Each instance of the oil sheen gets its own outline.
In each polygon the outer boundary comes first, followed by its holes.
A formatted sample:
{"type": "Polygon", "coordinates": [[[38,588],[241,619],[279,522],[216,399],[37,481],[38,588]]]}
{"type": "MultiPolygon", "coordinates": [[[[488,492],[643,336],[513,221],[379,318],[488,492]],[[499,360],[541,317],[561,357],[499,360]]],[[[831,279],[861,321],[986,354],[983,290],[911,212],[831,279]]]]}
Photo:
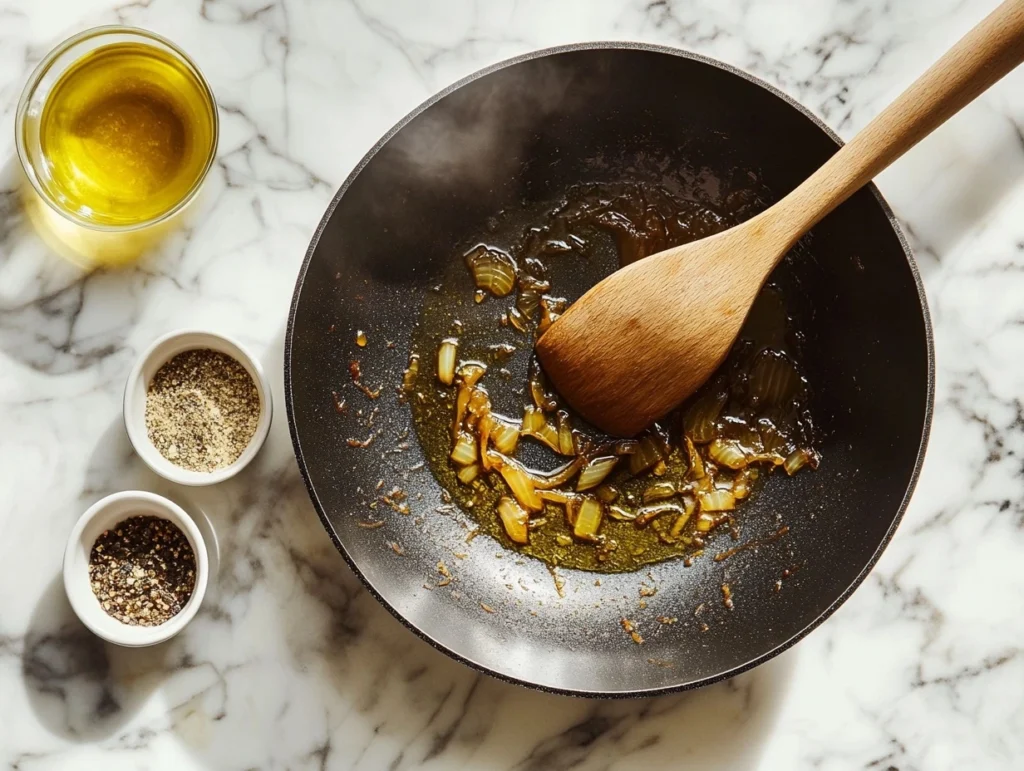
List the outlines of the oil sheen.
{"type": "Polygon", "coordinates": [[[215,143],[215,107],[210,94],[192,68],[172,54],[150,45],[123,43],[101,47],[76,61],[57,81],[44,106],[40,121],[41,149],[46,161],[43,183],[58,204],[84,220],[103,226],[133,226],[161,217],[188,196],[203,176],[215,143]]]}
{"type": "MultiPolygon", "coordinates": [[[[605,518],[600,528],[607,550],[571,539],[564,507],[548,503],[539,517],[533,517],[527,545],[511,545],[496,511],[499,498],[509,492],[494,472],[467,485],[460,482],[451,459],[455,388],[440,384],[432,367],[440,339],[458,338],[458,360],[481,362],[489,367],[483,381],[495,413],[515,423],[531,399],[525,385],[533,350],[533,338],[498,320],[510,308],[507,299],[474,297],[474,284],[463,258],[451,259],[440,281],[428,295],[411,344],[423,363],[410,404],[416,431],[431,471],[453,501],[476,520],[479,530],[518,551],[554,565],[598,572],[627,572],[652,563],[697,555],[703,543],[664,538],[671,519],[656,520],[642,530],[633,522],[605,518]]],[[[573,301],[600,279],[620,266],[670,246],[710,235],[751,216],[757,205],[750,196],[730,195],[718,206],[680,199],[654,184],[610,183],[572,188],[562,200],[504,212],[490,221],[486,231],[467,241],[458,253],[481,241],[512,254],[521,266],[532,258],[550,281],[551,291],[573,301]]],[[[751,353],[769,348],[795,358],[800,351],[782,292],[767,286],[754,305],[730,359],[706,387],[693,398],[696,403],[707,390],[737,390],[748,379],[747,364],[751,353]]],[[[651,482],[682,484],[690,466],[681,449],[682,414],[675,413],[663,422],[673,448],[660,475],[631,475],[623,462],[607,480],[622,492],[618,502],[635,510],[651,482]]],[[[786,431],[808,446],[812,439],[804,392],[776,409],[776,425],[795,425],[786,431]]],[[[531,469],[547,472],[566,461],[526,437],[519,442],[514,457],[531,469]]],[[[722,522],[721,532],[702,534],[715,555],[735,545],[747,500],[722,522]]],[[[731,398],[722,414],[733,430],[749,431],[757,417],[731,398]]],[[[573,424],[598,445],[608,440],[573,415],[573,424]]],[[[776,473],[772,483],[786,484],[776,473]]]]}

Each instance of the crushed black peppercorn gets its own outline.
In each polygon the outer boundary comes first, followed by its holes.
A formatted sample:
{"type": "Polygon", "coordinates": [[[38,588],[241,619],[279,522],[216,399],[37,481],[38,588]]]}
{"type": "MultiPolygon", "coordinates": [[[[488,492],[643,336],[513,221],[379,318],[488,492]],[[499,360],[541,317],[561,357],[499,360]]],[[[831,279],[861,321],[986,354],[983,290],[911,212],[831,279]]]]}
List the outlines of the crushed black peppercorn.
{"type": "Polygon", "coordinates": [[[187,537],[173,522],[156,516],[140,515],[130,517],[100,535],[91,549],[88,570],[92,589],[106,613],[126,624],[136,626],[155,626],[167,622],[181,611],[194,591],[196,576],[196,558],[187,537]]]}

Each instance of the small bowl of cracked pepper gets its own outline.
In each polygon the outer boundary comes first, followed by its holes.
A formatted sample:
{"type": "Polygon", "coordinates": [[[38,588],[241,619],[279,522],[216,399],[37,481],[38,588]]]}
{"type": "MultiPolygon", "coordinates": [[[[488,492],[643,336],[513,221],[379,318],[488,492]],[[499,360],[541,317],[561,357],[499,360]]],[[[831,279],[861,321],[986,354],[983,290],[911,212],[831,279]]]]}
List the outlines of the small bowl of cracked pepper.
{"type": "Polygon", "coordinates": [[[202,601],[208,582],[209,562],[205,542],[196,524],[182,508],[162,496],[142,491],[126,491],[107,496],[88,509],[73,528],[64,556],[63,574],[66,593],[76,614],[91,631],[109,642],[130,647],[141,647],[163,642],[181,631],[195,615],[202,601]]]}
{"type": "Polygon", "coordinates": [[[259,451],[268,434],[272,415],[270,386],[257,360],[238,343],[226,337],[203,331],[188,330],[174,332],[159,338],[139,357],[128,378],[124,399],[124,419],[127,432],[135,450],[153,471],[174,482],[193,486],[213,484],[229,478],[246,466],[259,451]]]}

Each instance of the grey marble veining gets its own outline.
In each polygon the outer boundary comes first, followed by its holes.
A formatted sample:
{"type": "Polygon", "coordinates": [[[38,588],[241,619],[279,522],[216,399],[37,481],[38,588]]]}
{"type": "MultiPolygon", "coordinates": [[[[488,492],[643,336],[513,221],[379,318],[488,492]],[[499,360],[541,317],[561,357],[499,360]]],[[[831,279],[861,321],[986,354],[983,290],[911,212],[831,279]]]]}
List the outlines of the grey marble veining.
{"type": "Polygon", "coordinates": [[[126,650],[103,645],[74,620],[58,577],[65,536],[82,510],[105,493],[133,487],[169,491],[133,455],[121,428],[120,395],[135,354],[158,334],[185,323],[209,326],[239,337],[262,356],[283,406],[280,366],[286,307],[305,246],[335,188],[380,134],[431,93],[483,66],[534,48],[584,40],[633,39],[685,47],[748,69],[795,96],[848,138],[995,4],[984,0],[748,0],[372,2],[368,0],[147,0],[111,5],[108,0],[0,0],[0,213],[0,762],[11,769],[579,769],[674,768],[749,769],[1018,769],[1024,767],[1024,570],[1024,407],[1024,72],[1016,72],[883,175],[878,183],[905,225],[921,264],[935,324],[938,372],[935,424],[921,484],[898,534],[870,578],[837,614],[792,651],[741,678],[691,694],[616,703],[571,699],[509,686],[454,663],[409,633],[366,593],[335,551],[312,511],[293,461],[282,409],[263,454],[239,478],[210,490],[170,492],[214,523],[221,566],[201,612],[185,634],[156,649],[126,650]],[[171,37],[196,58],[213,84],[221,109],[221,147],[198,218],[153,255],[129,270],[83,272],[51,255],[31,233],[13,201],[12,123],[17,97],[33,64],[58,40],[88,26],[118,22],[146,27],[171,37]]]}

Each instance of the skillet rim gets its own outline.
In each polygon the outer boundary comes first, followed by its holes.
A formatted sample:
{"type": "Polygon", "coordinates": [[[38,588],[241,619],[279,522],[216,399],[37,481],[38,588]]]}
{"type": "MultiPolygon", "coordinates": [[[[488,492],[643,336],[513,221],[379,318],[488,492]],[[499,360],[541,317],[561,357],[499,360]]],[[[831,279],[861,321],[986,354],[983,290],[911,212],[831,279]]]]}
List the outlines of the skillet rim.
{"type": "Polygon", "coordinates": [[[671,55],[705,64],[746,80],[780,99],[809,119],[840,149],[845,143],[820,117],[781,89],[742,69],[710,57],[679,48],[633,41],[591,41],[539,49],[494,63],[454,82],[415,107],[381,137],[350,172],[331,200],[311,239],[297,277],[290,305],[284,343],[284,387],[286,411],[293,450],[304,484],[319,518],[336,548],[371,595],[403,625],[437,650],[477,671],[506,682],[549,693],[585,698],[619,699],[648,697],[697,689],[732,678],[759,666],[789,649],[817,628],[843,605],[866,578],[887,548],[902,520],[919,480],[929,440],[934,412],[935,388],[935,358],[934,333],[925,292],[919,269],[903,230],[891,208],[872,181],[867,186],[889,222],[901,246],[916,287],[924,327],[927,358],[926,398],[922,431],[911,477],[891,524],[873,554],[848,587],[815,618],[800,631],[779,645],[729,670],[665,687],[617,691],[558,688],[515,677],[492,669],[444,645],[410,622],[383,597],[363,574],[337,535],[316,493],[304,459],[294,417],[291,362],[294,325],[307,272],[321,237],[338,205],[350,186],[381,148],[409,123],[445,97],[471,82],[516,64],[553,55],[592,50],[635,50],[671,55]]]}

